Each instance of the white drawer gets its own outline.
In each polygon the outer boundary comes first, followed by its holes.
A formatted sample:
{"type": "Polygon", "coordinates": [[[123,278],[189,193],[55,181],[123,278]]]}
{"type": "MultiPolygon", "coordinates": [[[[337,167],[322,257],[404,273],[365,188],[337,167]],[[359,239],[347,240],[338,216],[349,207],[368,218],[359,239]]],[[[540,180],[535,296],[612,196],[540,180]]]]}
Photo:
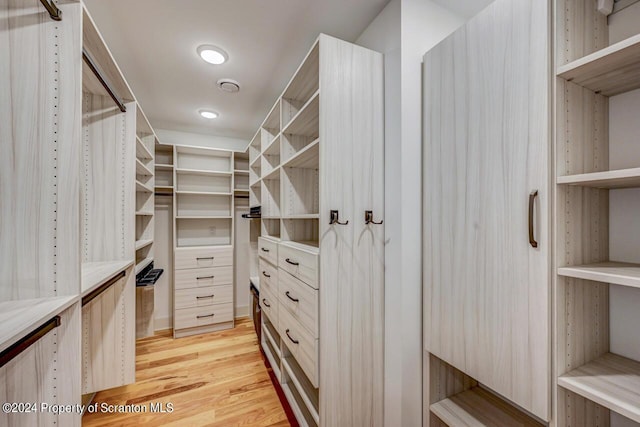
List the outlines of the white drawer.
{"type": "Polygon", "coordinates": [[[175,290],[223,285],[233,285],[233,266],[225,266],[227,267],[208,268],[181,270],[175,270],[175,290]]]}
{"type": "Polygon", "coordinates": [[[314,338],[318,338],[318,290],[312,288],[281,269],[279,273],[278,297],[280,302],[280,307],[289,311],[292,316],[310,332],[314,338]]]}
{"type": "Polygon", "coordinates": [[[278,326],[279,308],[279,303],[276,295],[265,291],[261,289],[260,292],[260,306],[264,315],[267,317],[277,331],[278,326]]]}
{"type": "Polygon", "coordinates": [[[276,265],[278,261],[278,244],[274,241],[267,238],[259,237],[258,240],[258,255],[263,258],[276,265]]]}
{"type": "Polygon", "coordinates": [[[178,309],[207,306],[215,304],[232,303],[233,301],[233,285],[225,285],[223,286],[215,286],[186,289],[179,289],[175,291],[175,308],[178,309]]]}
{"type": "Polygon", "coordinates": [[[259,261],[260,287],[260,291],[266,289],[271,292],[274,296],[278,295],[278,268],[261,258],[259,261]]]}
{"type": "Polygon", "coordinates": [[[317,249],[313,251],[305,249],[299,246],[297,248],[295,243],[289,242],[280,244],[278,250],[278,267],[286,271],[316,289],[318,289],[318,256],[317,249]]]}
{"type": "Polygon", "coordinates": [[[318,387],[318,350],[319,341],[312,336],[286,309],[279,310],[278,330],[283,341],[307,376],[314,387],[318,387]]]}
{"type": "Polygon", "coordinates": [[[233,303],[228,303],[226,304],[221,304],[190,308],[179,309],[175,310],[174,328],[178,330],[188,328],[202,326],[219,323],[229,322],[233,321],[233,303]]]}
{"type": "Polygon", "coordinates": [[[232,247],[228,246],[222,247],[207,247],[185,248],[175,248],[175,270],[210,267],[233,266],[233,252],[232,247]]]}

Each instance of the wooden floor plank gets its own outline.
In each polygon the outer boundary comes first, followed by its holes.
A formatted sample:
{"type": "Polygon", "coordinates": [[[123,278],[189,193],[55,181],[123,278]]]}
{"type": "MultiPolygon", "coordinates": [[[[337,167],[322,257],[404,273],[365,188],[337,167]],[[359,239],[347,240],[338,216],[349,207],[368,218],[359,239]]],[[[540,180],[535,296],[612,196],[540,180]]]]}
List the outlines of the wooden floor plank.
{"type": "Polygon", "coordinates": [[[83,418],[83,427],[202,426],[249,426],[282,427],[290,425],[270,378],[258,345],[252,322],[248,320],[237,321],[234,329],[174,340],[170,331],[164,331],[154,336],[137,341],[136,373],[137,383],[100,392],[94,398],[93,403],[115,405],[139,404],[149,408],[150,403],[172,403],[175,410],[171,413],[88,413],[83,418]]]}

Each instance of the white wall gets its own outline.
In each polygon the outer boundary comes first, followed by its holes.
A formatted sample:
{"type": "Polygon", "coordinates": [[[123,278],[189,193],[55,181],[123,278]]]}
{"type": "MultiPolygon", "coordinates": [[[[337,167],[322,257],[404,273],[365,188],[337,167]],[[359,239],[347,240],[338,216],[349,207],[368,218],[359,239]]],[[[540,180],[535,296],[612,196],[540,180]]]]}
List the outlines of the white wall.
{"type": "Polygon", "coordinates": [[[190,133],[163,129],[156,129],[156,133],[161,143],[175,145],[186,145],[210,148],[215,148],[245,152],[249,142],[244,139],[194,133],[190,133]]]}

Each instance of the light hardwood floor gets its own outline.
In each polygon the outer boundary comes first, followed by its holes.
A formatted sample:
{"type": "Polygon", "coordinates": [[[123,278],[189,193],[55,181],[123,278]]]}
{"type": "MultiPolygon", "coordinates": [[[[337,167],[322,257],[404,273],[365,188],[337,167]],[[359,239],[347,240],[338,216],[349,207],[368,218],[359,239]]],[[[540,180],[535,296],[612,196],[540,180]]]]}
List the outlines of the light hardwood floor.
{"type": "Polygon", "coordinates": [[[107,414],[103,413],[88,414],[83,417],[83,426],[157,426],[162,425],[185,426],[290,426],[259,351],[257,338],[250,319],[238,321],[234,329],[173,340],[170,331],[137,341],[136,373],[137,383],[104,391],[97,394],[92,402],[115,404],[142,404],[148,406],[149,402],[173,403],[174,413],[107,414]]]}

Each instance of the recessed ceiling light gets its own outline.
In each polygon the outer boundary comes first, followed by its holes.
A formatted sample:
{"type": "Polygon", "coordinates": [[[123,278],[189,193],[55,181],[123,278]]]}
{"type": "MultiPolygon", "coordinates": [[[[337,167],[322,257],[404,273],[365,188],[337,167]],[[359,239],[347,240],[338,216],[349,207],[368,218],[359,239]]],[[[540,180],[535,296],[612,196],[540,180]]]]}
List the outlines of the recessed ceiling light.
{"type": "Polygon", "coordinates": [[[203,45],[198,47],[197,51],[201,58],[205,61],[212,64],[217,65],[222,64],[228,60],[228,56],[225,51],[215,46],[211,45],[203,45]]]}
{"type": "Polygon", "coordinates": [[[210,119],[214,119],[218,117],[219,115],[218,113],[210,110],[200,110],[199,113],[203,118],[210,119]]]}

